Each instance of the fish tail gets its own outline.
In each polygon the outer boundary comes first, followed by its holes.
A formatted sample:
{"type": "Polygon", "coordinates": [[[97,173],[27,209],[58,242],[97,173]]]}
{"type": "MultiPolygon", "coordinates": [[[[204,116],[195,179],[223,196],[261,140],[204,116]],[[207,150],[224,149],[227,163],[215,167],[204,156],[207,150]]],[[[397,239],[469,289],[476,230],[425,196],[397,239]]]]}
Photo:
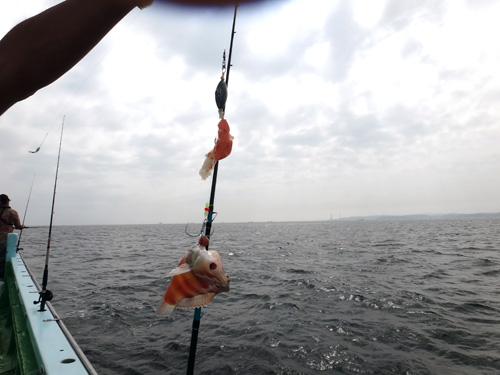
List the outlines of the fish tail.
{"type": "Polygon", "coordinates": [[[171,305],[162,300],[162,301],[160,304],[157,309],[157,314],[160,315],[167,316],[171,314],[174,310],[175,309],[175,305],[171,305]]]}

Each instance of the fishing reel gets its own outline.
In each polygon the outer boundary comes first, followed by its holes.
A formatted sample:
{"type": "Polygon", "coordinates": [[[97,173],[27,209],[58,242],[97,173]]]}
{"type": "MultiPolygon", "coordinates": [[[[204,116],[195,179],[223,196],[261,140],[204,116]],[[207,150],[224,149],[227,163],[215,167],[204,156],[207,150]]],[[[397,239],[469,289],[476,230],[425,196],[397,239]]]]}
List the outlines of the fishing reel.
{"type": "Polygon", "coordinates": [[[40,310],[38,311],[45,311],[45,303],[51,301],[53,298],[53,293],[49,290],[46,289],[39,292],[39,300],[32,302],[36,305],[40,303],[40,310]]]}

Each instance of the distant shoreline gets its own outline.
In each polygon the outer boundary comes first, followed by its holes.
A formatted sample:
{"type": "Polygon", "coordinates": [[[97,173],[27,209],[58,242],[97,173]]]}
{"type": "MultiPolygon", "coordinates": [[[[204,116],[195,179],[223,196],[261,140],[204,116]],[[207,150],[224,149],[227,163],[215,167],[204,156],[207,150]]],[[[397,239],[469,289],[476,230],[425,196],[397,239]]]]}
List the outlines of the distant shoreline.
{"type": "Polygon", "coordinates": [[[445,219],[475,219],[492,218],[496,218],[500,219],[500,213],[485,213],[463,214],[428,214],[406,215],[384,215],[362,216],[347,217],[343,218],[331,219],[327,221],[365,221],[363,220],[372,221],[381,221],[422,220],[445,219]]]}
{"type": "MultiPolygon", "coordinates": [[[[227,222],[220,222],[216,224],[260,224],[283,223],[319,222],[341,222],[364,221],[400,221],[433,220],[444,220],[467,219],[500,219],[500,213],[477,213],[473,214],[426,214],[404,215],[384,215],[362,216],[344,217],[333,219],[298,221],[271,221],[227,222]]],[[[84,226],[140,226],[163,225],[173,225],[186,226],[186,223],[144,223],[140,224],[134,223],[123,224],[111,223],[104,224],[57,224],[53,227],[84,226]]],[[[28,228],[45,228],[49,225],[33,225],[28,228]]]]}

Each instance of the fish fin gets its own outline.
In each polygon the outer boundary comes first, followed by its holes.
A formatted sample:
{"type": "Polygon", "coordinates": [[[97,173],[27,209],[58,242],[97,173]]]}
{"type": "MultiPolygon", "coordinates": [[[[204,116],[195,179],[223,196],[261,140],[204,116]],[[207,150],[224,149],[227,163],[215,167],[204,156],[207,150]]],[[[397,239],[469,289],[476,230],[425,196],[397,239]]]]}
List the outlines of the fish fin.
{"type": "Polygon", "coordinates": [[[174,311],[175,307],[175,305],[172,305],[168,304],[162,300],[162,301],[158,307],[157,310],[157,314],[160,315],[168,316],[169,315],[174,311]]]}
{"type": "Polygon", "coordinates": [[[179,301],[175,307],[175,309],[186,309],[199,307],[207,305],[212,301],[215,296],[215,293],[208,293],[206,294],[200,295],[190,298],[186,298],[179,301]]]}
{"type": "Polygon", "coordinates": [[[192,266],[190,264],[185,263],[181,264],[170,272],[166,277],[179,275],[184,273],[189,272],[192,270],[192,266]]]}

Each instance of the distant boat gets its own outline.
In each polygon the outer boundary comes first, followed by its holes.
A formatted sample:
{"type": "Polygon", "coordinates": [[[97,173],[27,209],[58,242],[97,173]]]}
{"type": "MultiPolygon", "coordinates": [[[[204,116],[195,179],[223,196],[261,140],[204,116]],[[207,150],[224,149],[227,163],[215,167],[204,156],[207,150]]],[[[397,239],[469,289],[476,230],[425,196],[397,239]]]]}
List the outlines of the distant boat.
{"type": "Polygon", "coordinates": [[[46,302],[44,311],[39,311],[40,305],[34,303],[36,293],[41,291],[40,287],[22,256],[17,250],[18,235],[12,232],[8,237],[4,280],[0,287],[0,336],[1,340],[0,351],[0,374],[7,374],[90,375],[98,375],[50,303],[46,302]]]}

